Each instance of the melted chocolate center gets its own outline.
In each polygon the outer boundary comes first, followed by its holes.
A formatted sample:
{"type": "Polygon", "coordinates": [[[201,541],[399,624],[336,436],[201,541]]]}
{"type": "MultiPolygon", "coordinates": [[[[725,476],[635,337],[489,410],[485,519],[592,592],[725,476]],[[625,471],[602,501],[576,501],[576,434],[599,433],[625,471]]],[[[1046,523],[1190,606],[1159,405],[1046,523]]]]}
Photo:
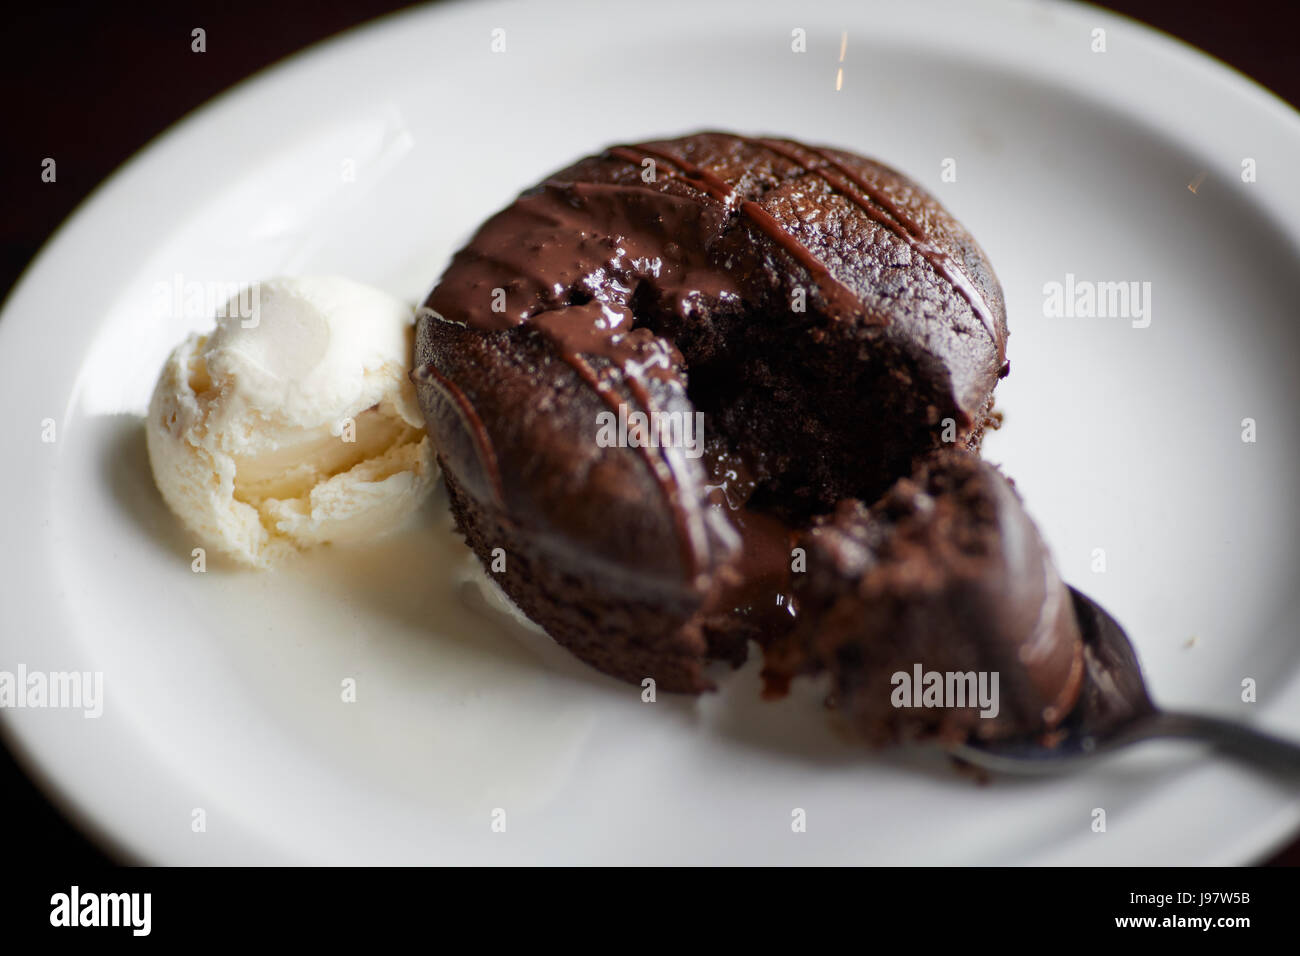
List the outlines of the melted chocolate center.
{"type": "MultiPolygon", "coordinates": [[[[743,308],[741,280],[711,250],[740,216],[808,273],[831,318],[851,318],[866,326],[887,324],[885,314],[873,311],[803,241],[759,203],[744,197],[724,178],[657,144],[611,147],[603,156],[627,162],[630,182],[603,183],[546,181],[483,225],[471,246],[458,255],[453,320],[488,333],[530,324],[614,411],[627,402],[646,415],[656,411],[655,389],[688,389],[686,361],[670,340],[655,334],[636,310],[644,286],[653,290],[657,304],[679,317],[689,316],[698,302],[743,308]],[[647,159],[656,161],[654,182],[640,179],[647,159]],[[690,188],[666,192],[659,177],[690,188]]],[[[757,626],[787,626],[796,611],[790,588],[791,548],[806,523],[786,520],[753,505],[756,470],[733,451],[715,448],[707,457],[704,501],[680,447],[638,447],[675,519],[685,567],[697,577],[705,570],[708,553],[705,508],[724,514],[740,540],[737,559],[722,574],[706,605],[709,610],[733,610],[754,617],[757,626]]],[[[796,167],[796,175],[814,175],[925,260],[966,301],[997,344],[1000,338],[986,302],[958,264],[891,198],[829,152],[790,141],[736,137],[796,167]]]]}

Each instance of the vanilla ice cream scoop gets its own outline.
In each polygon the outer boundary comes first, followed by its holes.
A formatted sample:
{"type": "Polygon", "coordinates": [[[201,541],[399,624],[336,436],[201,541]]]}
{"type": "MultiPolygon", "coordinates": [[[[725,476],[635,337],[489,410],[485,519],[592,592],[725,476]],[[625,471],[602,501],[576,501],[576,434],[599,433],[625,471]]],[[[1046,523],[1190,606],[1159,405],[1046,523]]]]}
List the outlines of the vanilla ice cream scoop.
{"type": "Polygon", "coordinates": [[[146,423],[148,450],[155,480],[169,506],[204,543],[250,566],[266,568],[298,550],[325,543],[372,539],[400,525],[432,489],[437,467],[409,375],[413,343],[413,309],[385,293],[339,277],[276,279],[257,283],[251,294],[234,299],[208,335],[191,335],[171,353],[154,391],[146,423]]]}

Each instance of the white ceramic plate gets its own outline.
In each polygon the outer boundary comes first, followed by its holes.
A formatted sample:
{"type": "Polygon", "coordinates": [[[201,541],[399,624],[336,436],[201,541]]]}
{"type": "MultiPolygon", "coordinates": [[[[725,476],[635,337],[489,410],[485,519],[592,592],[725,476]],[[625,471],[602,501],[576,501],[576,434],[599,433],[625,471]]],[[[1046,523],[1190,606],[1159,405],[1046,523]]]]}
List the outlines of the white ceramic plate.
{"type": "Polygon", "coordinates": [[[104,716],[49,709],[5,710],[2,728],[41,781],[97,833],[144,860],[162,862],[634,862],[1231,863],[1257,860],[1300,823],[1300,801],[1279,784],[1180,745],[1148,746],[1082,778],[978,786],[938,762],[895,753],[872,758],[831,732],[809,693],[779,705],[759,704],[752,666],[708,699],[641,703],[639,690],[598,676],[467,604],[453,579],[465,556],[436,500],[405,534],[358,551],[322,551],[274,574],[191,568],[191,542],[152,489],[140,419],[163,356],[186,332],[209,324],[201,303],[158,297],[157,285],[241,281],[283,273],[340,272],[416,300],[477,222],[548,171],[606,144],[709,127],[764,131],[846,146],[885,159],[929,186],[977,236],[996,265],[1008,298],[1013,372],[999,392],[1007,423],[985,448],[1015,476],[1069,578],[1100,599],[1130,628],[1159,701],[1242,718],[1300,737],[1296,580],[1300,481],[1297,274],[1300,264],[1300,118],[1268,94],[1194,51],[1093,8],[1051,3],[658,3],[457,3],[392,17],[309,51],[229,92],[172,130],[111,178],[54,238],[12,296],[0,325],[6,547],[0,561],[0,669],[103,672],[104,716]],[[1150,282],[1151,320],[1045,317],[1045,284],[1077,280],[1150,282]],[[1241,701],[1242,679],[1257,680],[1258,702],[1241,701]],[[1242,419],[1256,419],[1257,442],[1242,442],[1242,419]],[[357,680],[357,702],[340,700],[345,678],[357,680]],[[1107,832],[1093,832],[1094,808],[1106,810],[1107,832]],[[793,30],[806,30],[806,53],[792,51],[793,30]],[[807,832],[792,832],[794,809],[806,811],[807,832]],[[1254,159],[1257,181],[1242,181],[1243,159],[1254,159]]]}

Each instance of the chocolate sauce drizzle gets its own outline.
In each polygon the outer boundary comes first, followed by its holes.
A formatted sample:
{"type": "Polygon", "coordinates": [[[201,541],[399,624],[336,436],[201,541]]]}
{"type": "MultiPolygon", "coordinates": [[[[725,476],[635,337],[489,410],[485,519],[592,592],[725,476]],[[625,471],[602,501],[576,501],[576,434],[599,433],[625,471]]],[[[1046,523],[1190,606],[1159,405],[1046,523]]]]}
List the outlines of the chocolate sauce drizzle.
{"type": "MultiPolygon", "coordinates": [[[[504,490],[498,461],[487,430],[476,410],[463,391],[443,375],[431,363],[413,369],[413,377],[417,382],[431,384],[455,409],[464,429],[472,437],[477,455],[482,463],[498,505],[504,508],[505,502],[504,490]]],[[[440,321],[448,321],[435,311],[422,307],[421,314],[428,315],[440,321]]]]}
{"type": "MultiPolygon", "coordinates": [[[[615,413],[625,398],[606,375],[601,375],[586,357],[591,354],[609,360],[607,371],[616,368],[643,413],[650,414],[654,405],[645,381],[648,377],[670,382],[680,380],[671,370],[682,361],[671,344],[654,336],[648,329],[630,329],[633,317],[626,307],[593,300],[590,304],[541,313],[530,323],[555,344],[561,356],[615,413]],[[626,323],[628,330],[618,331],[626,323]]],[[[702,572],[707,533],[698,505],[682,501],[683,450],[661,446],[657,449],[641,444],[640,451],[664,495],[675,522],[683,560],[692,577],[702,572]]]]}
{"type": "Polygon", "coordinates": [[[762,147],[788,160],[808,172],[819,176],[837,192],[849,199],[875,221],[889,229],[929,262],[965,300],[996,342],[998,338],[995,323],[982,294],[951,256],[932,242],[921,227],[884,193],[824,150],[788,140],[740,137],[745,141],[762,147]],[[811,154],[822,163],[811,163],[797,154],[799,148],[811,154]],[[828,174],[829,169],[835,169],[835,178],[828,174]]]}
{"type": "MultiPolygon", "coordinates": [[[[888,229],[928,262],[966,301],[994,340],[998,338],[995,322],[983,296],[952,256],[931,241],[921,226],[884,193],[826,151],[789,140],[736,137],[784,158],[807,173],[819,176],[834,190],[851,201],[874,221],[888,229]],[[800,149],[812,155],[812,161],[798,153],[800,149]]],[[[752,200],[741,200],[738,208],[767,235],[810,272],[824,296],[857,314],[863,310],[857,296],[833,275],[827,266],[766,210],[752,200]]],[[[732,186],[716,175],[678,156],[643,145],[610,147],[606,154],[640,165],[646,157],[676,165],[683,173],[677,177],[719,200],[728,208],[736,206],[737,194],[732,186]]]]}
{"type": "MultiPolygon", "coordinates": [[[[808,271],[824,296],[843,312],[862,315],[864,311],[859,297],[832,274],[828,267],[766,210],[752,200],[739,200],[738,207],[765,235],[780,246],[808,271]]],[[[738,195],[732,186],[716,175],[680,157],[642,145],[610,147],[606,154],[640,165],[646,157],[675,165],[682,173],[665,170],[667,174],[687,183],[720,201],[728,209],[737,207],[738,195]]]]}

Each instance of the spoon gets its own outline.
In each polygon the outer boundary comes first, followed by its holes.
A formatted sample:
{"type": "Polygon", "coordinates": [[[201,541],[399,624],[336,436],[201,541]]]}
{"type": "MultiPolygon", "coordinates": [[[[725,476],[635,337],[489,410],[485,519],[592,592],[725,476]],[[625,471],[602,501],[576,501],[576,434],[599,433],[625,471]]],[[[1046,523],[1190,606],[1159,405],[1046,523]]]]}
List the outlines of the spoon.
{"type": "Polygon", "coordinates": [[[953,756],[987,770],[1016,775],[1044,775],[1081,769],[1128,745],[1154,738],[1186,738],[1208,743],[1226,755],[1300,779],[1300,746],[1237,722],[1199,714],[1161,710],[1149,697],[1131,641],[1113,617],[1090,598],[1071,586],[1071,592],[1084,644],[1085,676],[1078,704],[1054,735],[1056,745],[1049,745],[1039,736],[986,741],[974,739],[948,749],[953,756]]]}

